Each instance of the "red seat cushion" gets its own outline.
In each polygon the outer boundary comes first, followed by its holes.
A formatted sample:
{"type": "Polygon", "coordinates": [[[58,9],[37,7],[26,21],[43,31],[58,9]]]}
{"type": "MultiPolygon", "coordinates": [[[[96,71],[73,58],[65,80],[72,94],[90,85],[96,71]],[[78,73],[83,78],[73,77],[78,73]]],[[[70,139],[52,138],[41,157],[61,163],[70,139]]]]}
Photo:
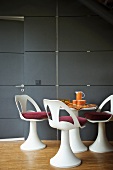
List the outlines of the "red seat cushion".
{"type": "MultiPolygon", "coordinates": [[[[66,121],[71,123],[74,124],[73,120],[71,116],[61,116],[60,118],[59,116],[59,121],[66,121]]],[[[81,126],[84,126],[87,121],[87,119],[82,117],[77,117],[78,120],[81,126]]]]}
{"type": "MultiPolygon", "coordinates": [[[[47,118],[47,113],[45,111],[41,111],[39,112],[23,112],[22,114],[24,118],[31,119],[43,119],[47,118]]],[[[49,117],[51,114],[49,111],[48,113],[49,117]]]]}
{"type": "Polygon", "coordinates": [[[112,115],[105,112],[87,112],[84,114],[87,119],[94,120],[108,120],[111,116],[112,115]]]}
{"type": "Polygon", "coordinates": [[[87,120],[86,118],[81,117],[77,117],[78,120],[81,126],[84,126],[86,124],[87,120]]]}

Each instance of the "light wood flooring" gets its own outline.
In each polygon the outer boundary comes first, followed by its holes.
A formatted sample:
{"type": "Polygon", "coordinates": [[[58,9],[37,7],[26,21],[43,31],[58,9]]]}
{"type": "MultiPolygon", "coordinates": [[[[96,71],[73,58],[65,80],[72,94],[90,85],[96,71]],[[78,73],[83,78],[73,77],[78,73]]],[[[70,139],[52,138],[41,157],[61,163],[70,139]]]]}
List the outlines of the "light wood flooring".
{"type": "MultiPolygon", "coordinates": [[[[12,142],[0,142],[0,170],[62,170],[66,169],[73,170],[113,170],[113,152],[105,153],[96,153],[89,151],[84,152],[75,154],[76,156],[82,160],[82,164],[80,166],[72,168],[58,168],[51,166],[49,162],[51,157],[53,157],[56,153],[59,147],[60,141],[43,141],[47,146],[45,149],[36,151],[24,151],[20,150],[20,145],[24,142],[22,141],[14,141],[12,142]]],[[[90,142],[84,142],[85,145],[88,146],[92,143],[90,142]]]]}

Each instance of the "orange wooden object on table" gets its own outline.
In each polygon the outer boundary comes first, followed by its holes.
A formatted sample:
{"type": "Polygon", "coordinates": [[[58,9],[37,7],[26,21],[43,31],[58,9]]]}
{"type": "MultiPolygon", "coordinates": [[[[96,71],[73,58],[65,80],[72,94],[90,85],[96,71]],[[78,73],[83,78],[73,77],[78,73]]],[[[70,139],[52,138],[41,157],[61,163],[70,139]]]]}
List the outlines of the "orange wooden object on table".
{"type": "Polygon", "coordinates": [[[77,104],[77,100],[73,100],[72,102],[74,106],[75,105],[77,104]]]}
{"type": "Polygon", "coordinates": [[[86,100],[77,100],[77,105],[85,105],[86,104],[86,100]]]}

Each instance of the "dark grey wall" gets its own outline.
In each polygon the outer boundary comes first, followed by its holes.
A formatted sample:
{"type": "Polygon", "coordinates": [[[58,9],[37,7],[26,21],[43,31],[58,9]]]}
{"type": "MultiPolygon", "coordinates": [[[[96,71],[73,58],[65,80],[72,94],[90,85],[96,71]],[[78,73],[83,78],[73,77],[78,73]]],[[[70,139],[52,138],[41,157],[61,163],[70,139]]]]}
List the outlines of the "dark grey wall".
{"type": "MultiPolygon", "coordinates": [[[[24,22],[0,20],[0,96],[0,101],[2,104],[0,111],[0,120],[2,128],[0,128],[0,138],[27,136],[29,124],[20,120],[18,114],[14,101],[14,94],[21,94],[20,89],[14,87],[18,84],[25,84],[25,93],[34,98],[42,110],[44,109],[42,101],[45,98],[55,99],[56,98],[68,98],[72,100],[75,98],[74,92],[77,90],[81,90],[85,93],[87,102],[90,103],[96,103],[98,106],[105,98],[113,93],[113,79],[112,81],[113,71],[112,67],[113,59],[113,26],[77,1],[73,0],[68,1],[64,0],[53,1],[51,0],[38,0],[40,1],[33,0],[16,2],[13,0],[10,3],[6,0],[0,4],[0,15],[3,16],[5,15],[24,16],[24,22]],[[35,84],[40,80],[41,80],[39,85],[35,84]],[[5,134],[2,129],[5,128],[5,134]],[[11,127],[15,127],[14,131],[11,127]],[[7,103],[7,109],[5,103],[7,103]],[[15,121],[18,123],[15,125],[15,121]],[[8,131],[10,128],[10,134],[8,131]]],[[[56,129],[53,129],[49,126],[47,121],[38,124],[37,128],[41,139],[57,139],[57,133],[56,129]]],[[[97,133],[97,125],[88,123],[84,129],[80,130],[82,140],[94,140],[97,133]]],[[[109,140],[113,140],[112,130],[113,126],[112,122],[107,125],[107,132],[109,140]]],[[[84,116],[84,111],[80,111],[80,116],[84,116]]],[[[60,138],[59,134],[58,138],[60,138]]]]}
{"type": "Polygon", "coordinates": [[[20,90],[16,89],[14,86],[23,82],[23,69],[24,49],[24,31],[23,33],[24,26],[22,22],[7,20],[0,20],[0,107],[0,138],[22,137],[23,137],[23,121],[20,120],[19,115],[15,106],[14,98],[15,94],[20,94],[20,90]]]}

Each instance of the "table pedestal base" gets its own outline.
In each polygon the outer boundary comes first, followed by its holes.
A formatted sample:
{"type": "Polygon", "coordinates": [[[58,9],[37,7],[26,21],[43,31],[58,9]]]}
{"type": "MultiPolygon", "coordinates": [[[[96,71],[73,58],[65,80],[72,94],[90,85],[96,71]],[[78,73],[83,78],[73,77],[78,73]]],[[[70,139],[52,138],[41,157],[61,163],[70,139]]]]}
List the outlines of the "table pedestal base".
{"type": "MultiPolygon", "coordinates": [[[[74,153],[78,153],[87,151],[88,149],[82,142],[80,137],[79,128],[75,128],[77,129],[73,129],[69,131],[70,145],[73,152],[74,153]]],[[[72,110],[75,115],[78,116],[78,110],[72,109],[74,110],[72,110]]]]}
{"type": "Polygon", "coordinates": [[[69,131],[70,141],[70,145],[73,152],[74,153],[78,153],[83,152],[88,150],[88,148],[82,143],[79,132],[79,128],[75,128],[77,129],[73,129],[69,131]]]}

